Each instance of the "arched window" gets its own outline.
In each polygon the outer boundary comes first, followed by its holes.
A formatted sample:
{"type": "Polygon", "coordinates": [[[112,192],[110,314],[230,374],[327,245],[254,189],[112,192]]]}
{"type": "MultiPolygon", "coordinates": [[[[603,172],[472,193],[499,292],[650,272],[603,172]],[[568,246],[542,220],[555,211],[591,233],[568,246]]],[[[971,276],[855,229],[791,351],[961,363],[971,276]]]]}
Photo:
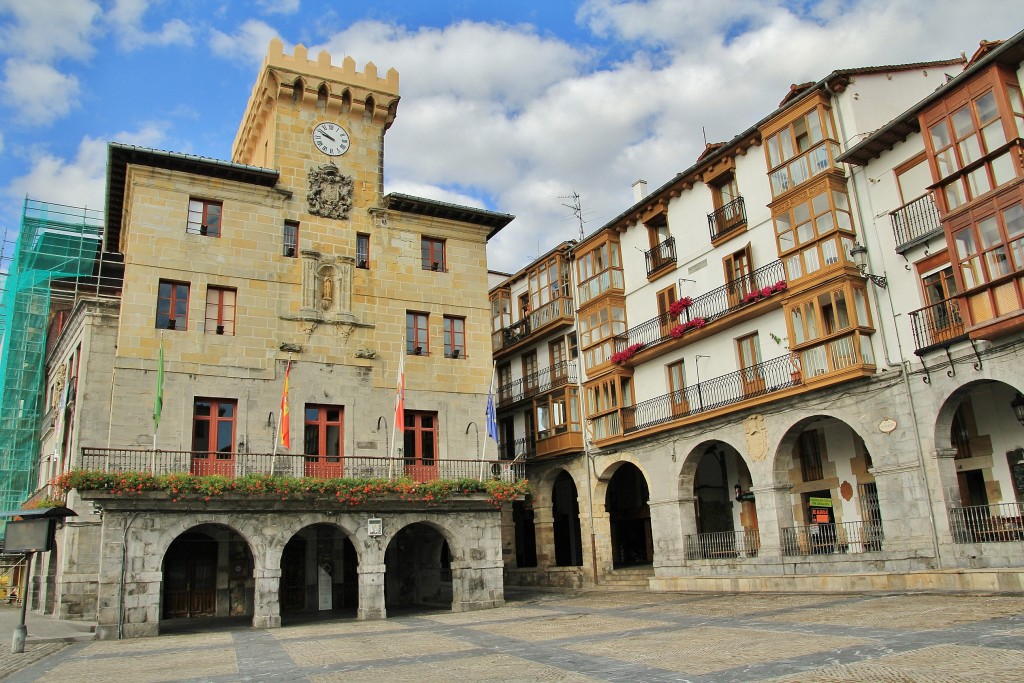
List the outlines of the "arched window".
{"type": "Polygon", "coordinates": [[[317,108],[321,110],[325,110],[327,106],[328,96],[328,89],[326,84],[321,84],[318,89],[317,96],[317,108]]]}
{"type": "Polygon", "coordinates": [[[293,83],[292,102],[301,102],[303,96],[304,90],[304,83],[301,77],[297,77],[293,83]]]}

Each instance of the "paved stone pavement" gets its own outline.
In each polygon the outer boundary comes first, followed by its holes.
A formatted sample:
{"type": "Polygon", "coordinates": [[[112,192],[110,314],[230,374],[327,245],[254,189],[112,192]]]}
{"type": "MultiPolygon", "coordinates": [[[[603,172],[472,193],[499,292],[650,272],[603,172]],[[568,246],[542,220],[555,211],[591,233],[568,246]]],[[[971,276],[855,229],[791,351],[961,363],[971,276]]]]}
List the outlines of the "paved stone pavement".
{"type": "Polygon", "coordinates": [[[422,612],[371,622],[323,621],[271,630],[240,628],[135,640],[49,643],[60,648],[5,678],[12,683],[100,681],[164,682],[304,681],[309,683],[413,681],[419,683],[458,681],[656,682],[679,681],[723,683],[728,681],[994,683],[1024,681],[1024,597],[945,594],[863,595],[645,593],[641,592],[511,593],[505,608],[468,613],[422,612]]]}

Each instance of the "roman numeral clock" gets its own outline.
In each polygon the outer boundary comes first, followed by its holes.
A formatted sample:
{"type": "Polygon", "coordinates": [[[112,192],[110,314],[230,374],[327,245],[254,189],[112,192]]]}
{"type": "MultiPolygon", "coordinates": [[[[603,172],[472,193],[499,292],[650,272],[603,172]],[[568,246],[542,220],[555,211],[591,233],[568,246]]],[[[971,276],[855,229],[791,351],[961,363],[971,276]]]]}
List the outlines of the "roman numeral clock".
{"type": "Polygon", "coordinates": [[[335,122],[322,122],[315,127],[312,134],[314,144],[320,151],[329,156],[340,156],[345,154],[348,150],[350,146],[350,139],[346,130],[335,122]]]}

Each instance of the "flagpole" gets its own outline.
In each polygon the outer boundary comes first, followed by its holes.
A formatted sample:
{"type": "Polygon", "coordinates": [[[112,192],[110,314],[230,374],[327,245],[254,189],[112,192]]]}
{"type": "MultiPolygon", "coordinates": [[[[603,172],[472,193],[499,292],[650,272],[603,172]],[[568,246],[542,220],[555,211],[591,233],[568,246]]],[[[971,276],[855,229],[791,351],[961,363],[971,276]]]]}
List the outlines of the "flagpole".
{"type": "MultiPolygon", "coordinates": [[[[494,400],[493,393],[496,370],[496,361],[492,361],[492,374],[489,385],[488,400],[486,426],[489,438],[495,438],[491,433],[491,419],[492,411],[496,410],[493,404],[494,400]]],[[[482,482],[484,478],[484,468],[485,470],[484,456],[486,449],[487,438],[485,438],[480,449],[479,459],[481,463],[480,468],[480,474],[479,478],[482,482]]]]}
{"type": "Polygon", "coordinates": [[[388,477],[389,481],[393,477],[394,461],[394,452],[399,420],[403,420],[402,430],[404,434],[404,394],[405,390],[404,373],[404,360],[406,348],[406,339],[404,333],[399,351],[400,355],[396,397],[395,411],[392,428],[392,435],[390,449],[388,456],[388,477]]]}
{"type": "Polygon", "coordinates": [[[160,420],[162,414],[163,400],[164,358],[164,345],[163,332],[161,329],[160,336],[160,342],[158,358],[157,379],[157,385],[154,408],[153,419],[154,426],[153,431],[150,472],[155,475],[155,465],[157,446],[157,433],[160,420]]]}

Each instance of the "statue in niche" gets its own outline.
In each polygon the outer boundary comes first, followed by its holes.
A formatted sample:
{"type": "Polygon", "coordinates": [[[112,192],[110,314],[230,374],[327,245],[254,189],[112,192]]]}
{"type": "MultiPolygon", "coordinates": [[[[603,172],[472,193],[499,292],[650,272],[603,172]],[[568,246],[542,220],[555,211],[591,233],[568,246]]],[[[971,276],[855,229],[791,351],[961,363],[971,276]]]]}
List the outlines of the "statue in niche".
{"type": "Polygon", "coordinates": [[[337,166],[332,163],[328,163],[318,168],[313,168],[308,171],[308,177],[309,189],[307,195],[308,213],[333,219],[347,219],[352,206],[353,200],[354,181],[352,177],[341,174],[337,166]]]}
{"type": "Polygon", "coordinates": [[[330,308],[333,301],[333,271],[329,270],[323,274],[321,297],[321,306],[323,310],[327,310],[330,308]]]}

